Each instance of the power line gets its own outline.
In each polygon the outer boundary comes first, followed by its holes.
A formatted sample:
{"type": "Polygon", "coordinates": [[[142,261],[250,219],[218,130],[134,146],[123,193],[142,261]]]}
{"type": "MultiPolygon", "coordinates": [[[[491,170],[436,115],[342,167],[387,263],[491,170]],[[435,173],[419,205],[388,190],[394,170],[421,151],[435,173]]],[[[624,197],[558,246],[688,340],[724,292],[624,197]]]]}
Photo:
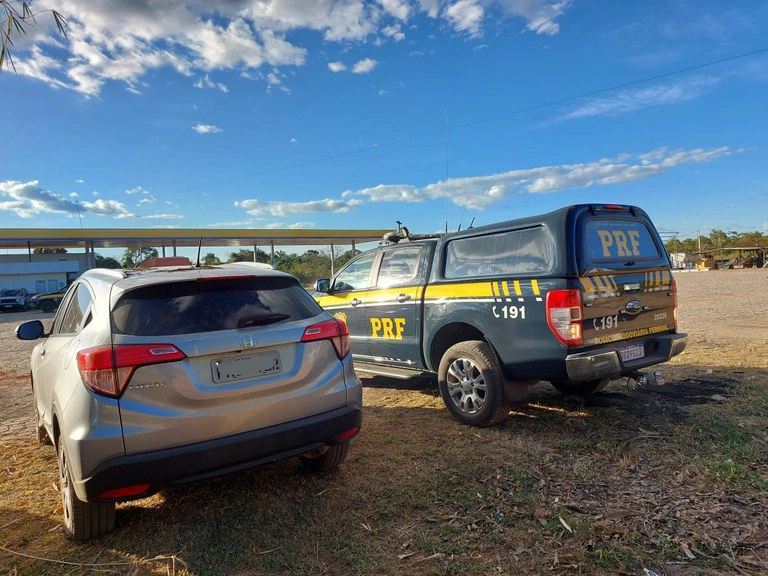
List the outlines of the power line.
{"type": "MultiPolygon", "coordinates": [[[[706,68],[754,56],[768,52],[768,47],[748,52],[664,73],[581,93],[491,116],[459,124],[452,127],[448,125],[441,129],[437,129],[410,136],[322,157],[261,171],[250,175],[256,177],[294,169],[339,159],[387,147],[405,144],[424,137],[444,134],[450,130],[471,127],[486,123],[504,119],[598,95],[668,78],[706,68]]],[[[209,185],[188,188],[176,191],[175,194],[207,188],[209,185]]]]}

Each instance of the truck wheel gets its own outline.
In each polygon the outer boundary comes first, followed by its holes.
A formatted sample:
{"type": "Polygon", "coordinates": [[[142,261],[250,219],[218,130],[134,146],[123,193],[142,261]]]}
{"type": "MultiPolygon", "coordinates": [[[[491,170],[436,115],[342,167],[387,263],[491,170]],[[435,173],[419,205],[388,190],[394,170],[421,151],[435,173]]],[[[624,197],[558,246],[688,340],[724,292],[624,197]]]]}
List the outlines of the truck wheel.
{"type": "Polygon", "coordinates": [[[56,307],[55,303],[53,301],[49,300],[45,300],[40,304],[40,308],[42,312],[49,313],[54,311],[56,307]]]}
{"type": "Polygon", "coordinates": [[[564,395],[576,395],[585,397],[603,391],[611,381],[608,378],[585,381],[574,381],[570,380],[556,381],[551,382],[554,387],[564,395]]]}
{"type": "Polygon", "coordinates": [[[90,503],[81,501],[76,495],[68,467],[68,461],[61,436],[59,436],[57,448],[60,474],[59,481],[62,500],[64,520],[63,527],[65,536],[69,539],[77,541],[85,541],[93,538],[97,538],[113,530],[115,526],[115,502],[101,503],[90,503]]]}
{"type": "Polygon", "coordinates": [[[302,455],[300,458],[303,465],[310,470],[318,472],[328,471],[336,468],[345,460],[349,450],[349,441],[341,444],[330,446],[321,455],[317,456],[302,455]]]}
{"type": "Polygon", "coordinates": [[[504,377],[495,352],[488,343],[481,341],[464,341],[456,344],[448,349],[441,360],[438,371],[438,384],[441,395],[447,408],[457,420],[465,424],[482,427],[498,424],[507,418],[509,411],[504,395],[504,377]]]}

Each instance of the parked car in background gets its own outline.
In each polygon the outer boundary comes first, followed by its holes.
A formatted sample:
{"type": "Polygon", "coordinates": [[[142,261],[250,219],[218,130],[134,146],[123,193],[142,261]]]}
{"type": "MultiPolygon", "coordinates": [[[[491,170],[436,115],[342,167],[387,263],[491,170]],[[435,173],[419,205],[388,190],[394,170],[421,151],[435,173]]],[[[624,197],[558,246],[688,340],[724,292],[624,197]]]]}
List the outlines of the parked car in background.
{"type": "Polygon", "coordinates": [[[58,307],[65,294],[65,290],[64,289],[58,291],[35,295],[30,298],[30,308],[35,308],[48,313],[55,311],[58,307]]]}
{"type": "Polygon", "coordinates": [[[21,288],[19,289],[5,289],[0,292],[0,310],[5,311],[24,311],[29,309],[29,294],[26,288],[21,288]]]}
{"type": "Polygon", "coordinates": [[[324,311],[289,274],[257,267],[223,265],[198,268],[189,265],[178,269],[130,270],[88,269],[69,287],[48,332],[39,319],[21,324],[15,333],[22,340],[42,339],[32,351],[31,373],[38,442],[53,444],[58,455],[60,492],[63,504],[65,536],[77,541],[103,536],[115,526],[115,502],[148,497],[168,485],[236,471],[286,457],[298,457],[310,470],[323,471],[338,467],[348,454],[350,440],[359,432],[362,418],[362,387],[352,365],[349,335],[345,324],[324,311]]]}

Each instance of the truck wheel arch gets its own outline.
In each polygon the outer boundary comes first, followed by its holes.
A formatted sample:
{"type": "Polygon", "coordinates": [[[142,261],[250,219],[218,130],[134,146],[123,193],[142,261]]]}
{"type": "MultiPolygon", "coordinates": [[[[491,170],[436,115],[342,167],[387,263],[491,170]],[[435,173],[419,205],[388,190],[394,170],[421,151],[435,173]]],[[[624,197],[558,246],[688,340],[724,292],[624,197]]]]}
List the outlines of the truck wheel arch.
{"type": "MultiPolygon", "coordinates": [[[[476,340],[487,341],[483,332],[476,327],[470,324],[458,322],[453,322],[440,327],[430,340],[427,357],[429,370],[436,372],[445,353],[452,346],[460,342],[470,340],[476,340]]],[[[489,342],[489,344],[495,351],[495,347],[489,342]]]]}

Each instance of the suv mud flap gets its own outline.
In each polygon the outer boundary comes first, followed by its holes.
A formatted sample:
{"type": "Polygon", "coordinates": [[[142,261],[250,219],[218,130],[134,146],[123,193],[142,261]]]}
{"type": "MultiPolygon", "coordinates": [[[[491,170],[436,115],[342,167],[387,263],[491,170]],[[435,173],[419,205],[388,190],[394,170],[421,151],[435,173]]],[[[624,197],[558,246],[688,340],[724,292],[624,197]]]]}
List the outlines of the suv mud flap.
{"type": "Polygon", "coordinates": [[[686,346],[687,334],[670,334],[655,337],[646,342],[646,354],[643,358],[621,364],[617,349],[605,350],[597,350],[567,355],[566,360],[566,368],[569,379],[576,381],[584,381],[604,378],[615,379],[635,371],[641,368],[665,362],[682,352],[686,346]]]}

